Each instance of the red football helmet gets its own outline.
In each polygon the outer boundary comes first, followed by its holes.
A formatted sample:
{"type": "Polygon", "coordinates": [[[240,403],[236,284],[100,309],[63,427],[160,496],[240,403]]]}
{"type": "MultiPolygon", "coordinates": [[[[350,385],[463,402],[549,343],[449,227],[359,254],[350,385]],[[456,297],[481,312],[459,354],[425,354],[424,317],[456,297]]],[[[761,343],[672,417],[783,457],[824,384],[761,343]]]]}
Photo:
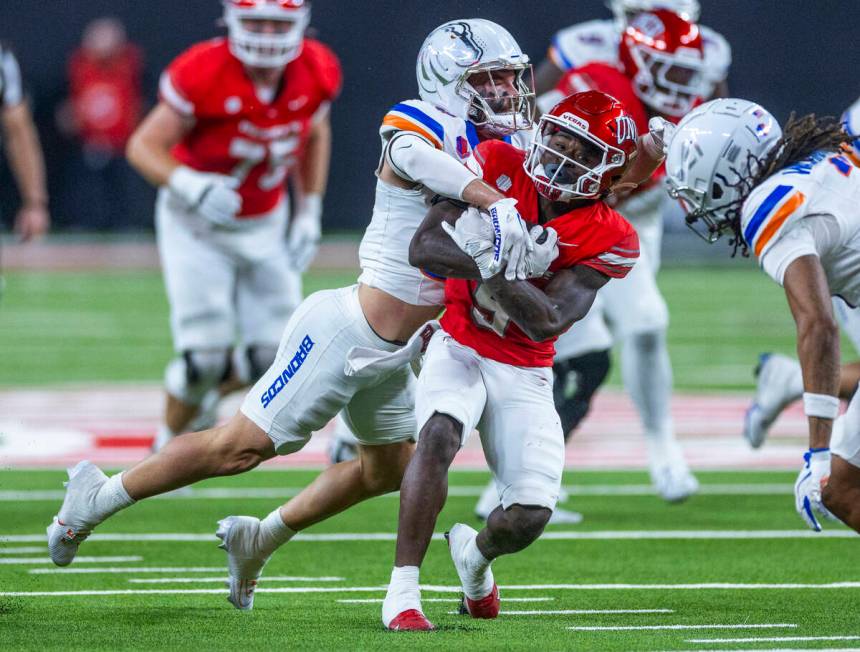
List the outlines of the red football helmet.
{"type": "Polygon", "coordinates": [[[631,20],[621,38],[619,55],[626,74],[632,80],[636,93],[647,105],[668,116],[681,117],[704,99],[710,89],[704,71],[703,45],[700,31],[697,25],[666,9],[658,9],[651,12],[640,13],[631,20]]]}
{"type": "Polygon", "coordinates": [[[604,195],[626,171],[636,152],[638,135],[636,125],[621,103],[611,96],[594,90],[570,95],[541,117],[531,143],[524,165],[525,172],[533,179],[540,194],[553,201],[565,201],[576,198],[598,198],[604,195]]]}
{"type": "Polygon", "coordinates": [[[310,5],[304,0],[224,0],[224,20],[227,26],[231,53],[248,66],[267,68],[276,68],[283,67],[300,55],[303,43],[304,33],[310,20],[310,5]],[[264,29],[262,21],[276,21],[278,29],[264,29]],[[260,29],[255,28],[254,24],[260,24],[260,29]]]}

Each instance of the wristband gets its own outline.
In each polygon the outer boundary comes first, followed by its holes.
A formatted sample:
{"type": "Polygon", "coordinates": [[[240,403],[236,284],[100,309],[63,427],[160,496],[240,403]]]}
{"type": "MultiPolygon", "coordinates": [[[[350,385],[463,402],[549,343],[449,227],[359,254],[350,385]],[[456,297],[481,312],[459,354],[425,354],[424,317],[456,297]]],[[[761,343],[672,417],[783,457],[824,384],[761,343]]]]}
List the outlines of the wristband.
{"type": "Polygon", "coordinates": [[[837,397],[829,395],[804,392],[803,397],[804,408],[805,414],[809,417],[813,417],[829,419],[834,419],[838,416],[839,412],[840,401],[837,397]]]}

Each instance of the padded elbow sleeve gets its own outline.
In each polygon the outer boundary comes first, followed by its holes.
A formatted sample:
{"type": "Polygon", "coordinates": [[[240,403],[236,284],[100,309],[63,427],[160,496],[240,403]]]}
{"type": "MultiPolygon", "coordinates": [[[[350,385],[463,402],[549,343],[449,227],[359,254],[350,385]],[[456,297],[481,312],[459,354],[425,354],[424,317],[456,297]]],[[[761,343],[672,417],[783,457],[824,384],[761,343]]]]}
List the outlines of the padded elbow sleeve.
{"type": "Polygon", "coordinates": [[[385,150],[385,159],[397,175],[408,181],[421,184],[433,192],[451,198],[462,199],[463,190],[477,177],[462,164],[446,153],[437,149],[424,138],[412,132],[399,132],[392,137],[385,150]]]}

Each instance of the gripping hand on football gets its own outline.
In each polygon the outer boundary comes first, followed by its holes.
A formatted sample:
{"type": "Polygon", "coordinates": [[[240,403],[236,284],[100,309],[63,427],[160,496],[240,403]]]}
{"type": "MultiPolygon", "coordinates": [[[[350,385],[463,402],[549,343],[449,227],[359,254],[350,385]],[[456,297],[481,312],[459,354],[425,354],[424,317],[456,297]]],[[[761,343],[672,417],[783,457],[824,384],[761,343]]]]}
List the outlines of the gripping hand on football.
{"type": "Polygon", "coordinates": [[[208,221],[219,226],[235,227],[240,224],[236,217],[242,206],[242,198],[236,191],[240,184],[239,179],[221,174],[200,172],[185,166],[180,166],[174,170],[168,181],[168,188],[192,210],[197,212],[208,221]]]}
{"type": "Polygon", "coordinates": [[[526,253],[525,260],[525,278],[540,278],[546,273],[552,263],[559,256],[558,239],[558,233],[551,227],[544,228],[540,226],[534,226],[530,232],[530,238],[534,245],[533,250],[526,253]]]}
{"type": "Polygon", "coordinates": [[[288,248],[291,262],[294,268],[301,272],[307,271],[319,248],[321,233],[322,197],[318,194],[308,194],[303,197],[300,205],[291,221],[289,233],[288,248]]]}
{"type": "Polygon", "coordinates": [[[491,270],[493,275],[502,271],[504,266],[505,278],[510,281],[516,279],[522,280],[526,278],[525,258],[527,253],[533,251],[534,243],[530,237],[527,226],[516,209],[517,200],[510,198],[506,198],[497,201],[488,207],[488,211],[494,234],[491,270]]]}
{"type": "Polygon", "coordinates": [[[492,266],[494,258],[494,231],[491,223],[484,219],[476,208],[469,207],[461,216],[453,226],[447,222],[442,222],[441,226],[461,250],[473,259],[481,275],[482,279],[486,280],[496,275],[497,271],[492,266]]]}
{"type": "Polygon", "coordinates": [[[830,451],[827,447],[817,449],[811,449],[804,454],[805,463],[795,484],[795,496],[796,510],[811,529],[818,531],[822,529],[816,516],[815,512],[832,520],[836,519],[822,503],[822,488],[826,484],[830,474],[830,451]]]}

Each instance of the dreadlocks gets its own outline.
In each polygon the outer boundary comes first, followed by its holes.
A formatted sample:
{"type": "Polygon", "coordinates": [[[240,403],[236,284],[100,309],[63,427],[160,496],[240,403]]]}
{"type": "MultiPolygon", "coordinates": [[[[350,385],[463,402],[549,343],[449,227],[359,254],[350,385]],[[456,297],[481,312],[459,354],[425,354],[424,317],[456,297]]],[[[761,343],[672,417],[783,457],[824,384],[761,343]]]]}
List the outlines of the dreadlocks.
{"type": "Polygon", "coordinates": [[[839,151],[842,144],[849,139],[838,119],[830,116],[818,117],[813,113],[798,118],[792,112],[784,128],[782,138],[762,157],[748,155],[746,176],[735,170],[740,180],[734,186],[740,190],[740,197],[727,213],[733,234],[730,244],[733,248],[732,257],[740,250],[743,257],[749,256],[748,246],[744,240],[741,227],[741,207],[749,195],[758,185],[778,171],[805,159],[817,151],[839,151]]]}

